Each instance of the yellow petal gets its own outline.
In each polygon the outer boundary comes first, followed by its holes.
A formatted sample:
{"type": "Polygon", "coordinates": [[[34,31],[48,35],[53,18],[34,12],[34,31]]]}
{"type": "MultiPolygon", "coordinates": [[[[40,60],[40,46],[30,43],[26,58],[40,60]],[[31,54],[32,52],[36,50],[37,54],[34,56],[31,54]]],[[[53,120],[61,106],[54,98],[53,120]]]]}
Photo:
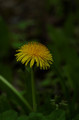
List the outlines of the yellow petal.
{"type": "Polygon", "coordinates": [[[40,69],[42,69],[43,65],[43,63],[41,59],[42,58],[39,58],[40,64],[40,69]]]}
{"type": "Polygon", "coordinates": [[[33,57],[30,63],[30,67],[32,67],[34,63],[34,59],[33,57]]]}
{"type": "Polygon", "coordinates": [[[22,60],[21,62],[24,64],[27,60],[28,60],[29,56],[25,56],[22,60]]]}
{"type": "Polygon", "coordinates": [[[29,57],[25,64],[26,67],[28,63],[31,59],[31,56],[30,59],[29,57]]]}
{"type": "Polygon", "coordinates": [[[38,58],[36,56],[35,58],[37,65],[38,68],[39,64],[40,63],[38,58]]]}
{"type": "Polygon", "coordinates": [[[23,53],[21,56],[17,56],[17,61],[21,61],[22,59],[25,55],[23,53]]]}

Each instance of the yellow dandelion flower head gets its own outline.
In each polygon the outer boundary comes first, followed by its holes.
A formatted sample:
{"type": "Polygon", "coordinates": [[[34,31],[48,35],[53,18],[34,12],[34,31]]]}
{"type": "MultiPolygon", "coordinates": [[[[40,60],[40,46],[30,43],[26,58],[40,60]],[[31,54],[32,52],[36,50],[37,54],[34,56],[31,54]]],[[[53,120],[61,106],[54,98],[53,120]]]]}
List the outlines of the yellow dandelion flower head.
{"type": "Polygon", "coordinates": [[[30,67],[31,67],[35,64],[33,63],[36,63],[37,67],[40,67],[40,69],[46,69],[50,67],[50,63],[51,65],[53,61],[52,56],[50,52],[46,46],[40,43],[36,42],[29,42],[29,43],[24,45],[19,49],[17,50],[18,54],[17,52],[16,57],[17,61],[21,61],[23,65],[24,63],[26,67],[28,63],[30,63],[30,67]]]}

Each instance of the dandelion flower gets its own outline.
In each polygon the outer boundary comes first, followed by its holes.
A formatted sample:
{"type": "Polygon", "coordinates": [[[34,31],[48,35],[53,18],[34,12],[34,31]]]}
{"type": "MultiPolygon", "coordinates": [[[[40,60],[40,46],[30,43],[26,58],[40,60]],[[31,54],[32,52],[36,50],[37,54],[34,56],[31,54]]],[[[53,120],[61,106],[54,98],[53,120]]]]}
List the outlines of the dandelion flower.
{"type": "Polygon", "coordinates": [[[21,61],[23,65],[24,63],[26,67],[28,63],[30,63],[30,67],[33,67],[34,63],[36,63],[37,67],[40,67],[40,69],[48,69],[50,67],[50,63],[51,65],[53,61],[52,56],[50,52],[46,46],[40,43],[36,42],[29,42],[29,43],[24,45],[19,49],[17,50],[18,54],[17,52],[16,57],[17,61],[21,61]]]}

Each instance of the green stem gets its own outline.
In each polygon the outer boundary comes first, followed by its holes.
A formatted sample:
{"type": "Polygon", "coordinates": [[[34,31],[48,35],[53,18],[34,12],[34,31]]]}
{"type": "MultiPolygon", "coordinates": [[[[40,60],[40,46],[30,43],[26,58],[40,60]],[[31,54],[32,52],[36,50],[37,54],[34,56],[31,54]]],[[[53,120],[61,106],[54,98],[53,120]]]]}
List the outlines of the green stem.
{"type": "Polygon", "coordinates": [[[13,91],[18,97],[25,105],[30,111],[33,111],[30,105],[27,101],[15,88],[4,78],[0,75],[0,80],[13,91]]]}
{"type": "Polygon", "coordinates": [[[31,79],[32,91],[32,96],[33,104],[33,108],[34,112],[36,112],[37,106],[36,102],[35,89],[35,85],[34,76],[34,72],[32,68],[31,71],[31,79]]]}

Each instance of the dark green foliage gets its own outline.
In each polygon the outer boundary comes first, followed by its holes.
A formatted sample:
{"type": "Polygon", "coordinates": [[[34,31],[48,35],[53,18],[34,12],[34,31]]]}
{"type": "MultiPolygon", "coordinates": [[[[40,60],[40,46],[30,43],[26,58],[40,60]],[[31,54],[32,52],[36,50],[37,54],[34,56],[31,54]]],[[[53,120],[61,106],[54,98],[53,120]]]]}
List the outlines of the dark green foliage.
{"type": "Polygon", "coordinates": [[[55,111],[50,114],[51,115],[45,116],[41,113],[31,113],[28,117],[25,115],[18,117],[18,115],[15,111],[11,110],[9,111],[7,111],[1,114],[0,115],[0,120],[65,120],[65,115],[64,111],[60,110],[55,111]]]}
{"type": "Polygon", "coordinates": [[[79,114],[73,119],[74,120],[79,120],[79,114]]]}
{"type": "Polygon", "coordinates": [[[0,96],[0,113],[4,112],[4,111],[12,109],[11,108],[11,107],[9,103],[8,99],[5,95],[1,95],[3,96],[0,96]]]}
{"type": "Polygon", "coordinates": [[[1,61],[1,57],[6,56],[4,55],[8,54],[8,52],[10,45],[10,34],[8,30],[8,28],[5,23],[1,16],[0,17],[0,59],[1,61]]]}
{"type": "MultiPolygon", "coordinates": [[[[65,112],[61,110],[57,110],[53,112],[49,115],[47,116],[42,115],[44,114],[38,113],[32,113],[28,116],[25,115],[19,116],[18,113],[14,112],[16,111],[10,110],[5,112],[4,112],[0,114],[0,120],[66,120],[65,116],[65,112]]],[[[72,120],[79,120],[79,116],[76,116],[75,119],[72,120]]]]}
{"type": "Polygon", "coordinates": [[[43,120],[46,120],[46,118],[40,113],[31,113],[28,118],[28,120],[41,120],[39,119],[43,120]]]}
{"type": "Polygon", "coordinates": [[[21,116],[17,118],[19,119],[16,120],[28,120],[28,118],[25,114],[25,116],[21,116]]]}
{"type": "Polygon", "coordinates": [[[65,112],[61,110],[55,110],[55,111],[51,113],[48,117],[48,120],[66,120],[65,116],[65,112]]]}
{"type": "Polygon", "coordinates": [[[15,111],[11,110],[9,111],[7,111],[1,114],[0,115],[0,120],[16,120],[17,116],[17,113],[15,111]]]}

